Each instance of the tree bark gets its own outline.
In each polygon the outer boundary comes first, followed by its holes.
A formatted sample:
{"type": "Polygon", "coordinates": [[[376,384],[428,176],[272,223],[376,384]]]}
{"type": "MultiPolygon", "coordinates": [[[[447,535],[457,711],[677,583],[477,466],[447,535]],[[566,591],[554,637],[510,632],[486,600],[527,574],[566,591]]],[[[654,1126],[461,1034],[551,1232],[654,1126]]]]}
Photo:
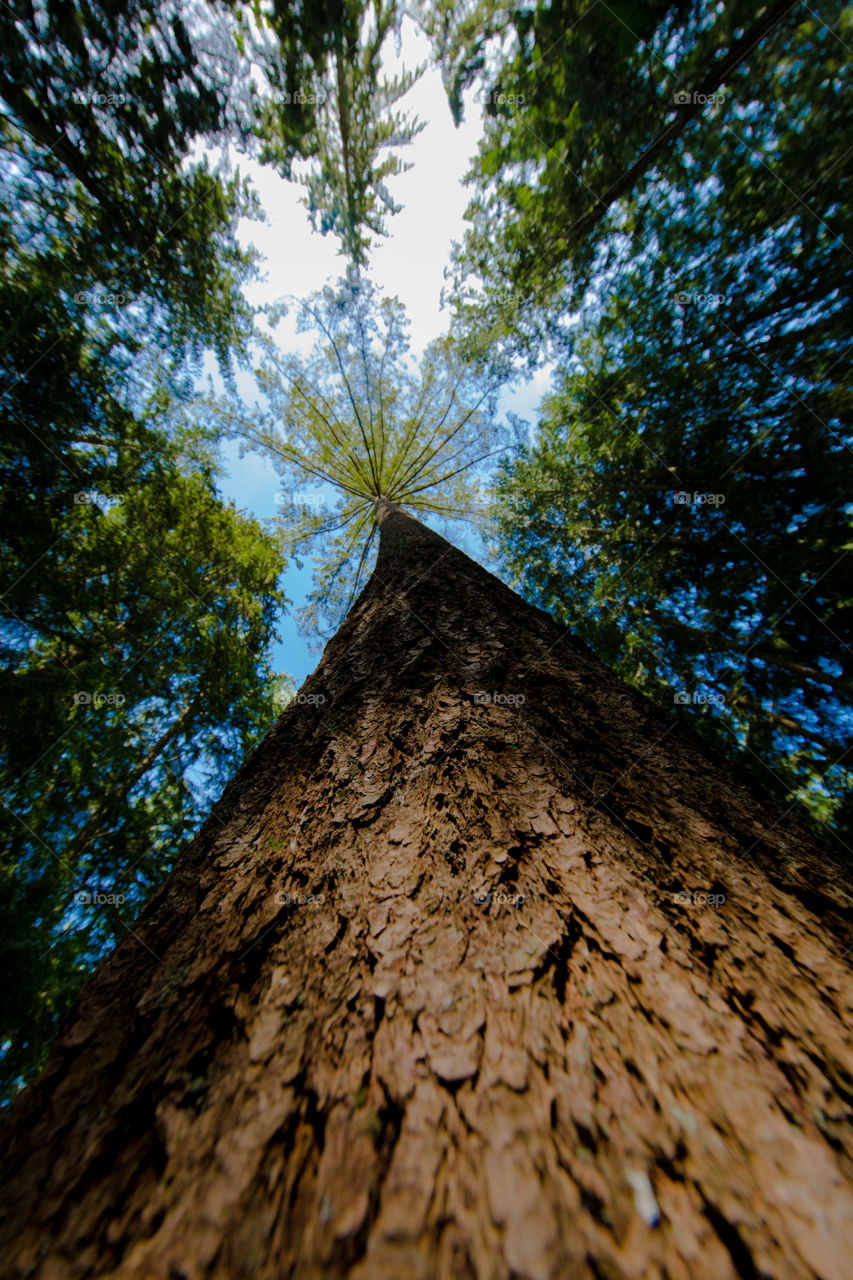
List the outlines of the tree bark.
{"type": "Polygon", "coordinates": [[[0,1236],[5,1275],[50,1280],[281,1280],[626,1280],[764,1277],[844,1279],[853,1255],[853,1199],[849,878],[809,836],[662,709],[616,679],[591,653],[456,549],[383,500],[378,567],[312,677],[239,772],[159,893],[87,985],[40,1078],[15,1101],[0,1139],[5,1176],[0,1236]]]}

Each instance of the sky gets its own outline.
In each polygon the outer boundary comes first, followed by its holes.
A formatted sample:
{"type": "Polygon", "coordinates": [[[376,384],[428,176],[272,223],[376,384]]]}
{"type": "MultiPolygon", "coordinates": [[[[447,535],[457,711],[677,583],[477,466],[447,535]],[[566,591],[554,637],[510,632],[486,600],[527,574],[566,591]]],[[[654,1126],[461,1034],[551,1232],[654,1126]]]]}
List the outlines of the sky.
{"type": "MultiPolygon", "coordinates": [[[[389,235],[372,250],[368,274],[374,283],[403,302],[409,315],[412,351],[416,353],[448,328],[449,312],[440,310],[440,297],[452,243],[464,235],[464,214],[470,195],[462,180],[476,149],[482,126],[482,112],[471,93],[466,99],[465,119],[457,129],[454,125],[439,72],[429,66],[400,105],[409,108],[426,126],[402,154],[412,167],[387,183],[402,211],[389,219],[389,235]]],[[[241,243],[254,246],[263,256],[260,278],[246,289],[250,303],[259,306],[289,294],[302,298],[339,279],[345,267],[336,238],[313,232],[301,198],[303,187],[278,177],[270,168],[242,161],[240,171],[252,179],[266,214],[266,223],[245,221],[240,228],[241,243]]],[[[271,463],[255,452],[241,455],[238,443],[231,441],[222,446],[224,472],[219,489],[238,506],[262,520],[274,516],[280,480],[271,463]]],[[[316,667],[321,653],[297,633],[294,609],[302,603],[311,584],[310,562],[301,570],[291,565],[284,576],[284,590],[292,606],[279,625],[281,641],[273,651],[273,666],[301,682],[316,667]]],[[[544,371],[532,381],[504,391],[500,403],[501,412],[511,409],[531,422],[548,380],[544,371]]],[[[428,41],[409,24],[403,30],[401,61],[408,68],[428,62],[428,41]]],[[[309,334],[296,335],[295,316],[287,316],[275,330],[286,348],[308,351],[314,338],[309,334]]],[[[387,70],[400,70],[390,55],[387,70]]]]}

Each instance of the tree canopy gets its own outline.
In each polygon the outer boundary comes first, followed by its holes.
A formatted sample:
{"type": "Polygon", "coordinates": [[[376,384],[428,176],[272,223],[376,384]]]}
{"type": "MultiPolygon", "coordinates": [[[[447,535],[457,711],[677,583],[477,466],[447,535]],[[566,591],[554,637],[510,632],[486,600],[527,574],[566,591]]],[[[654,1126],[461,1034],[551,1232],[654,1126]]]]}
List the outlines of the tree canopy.
{"type": "MultiPolygon", "coordinates": [[[[334,288],[329,286],[306,302],[296,302],[300,329],[317,333],[315,349],[306,357],[283,353],[274,341],[267,342],[256,373],[260,402],[253,410],[236,397],[218,408],[226,429],[269,457],[283,478],[282,524],[290,550],[316,552],[317,580],[302,621],[308,630],[336,626],[373,563],[376,530],[375,503],[381,497],[426,517],[474,521],[483,511],[480,489],[484,466],[506,450],[515,421],[498,422],[496,380],[470,366],[447,337],[436,341],[414,362],[410,357],[405,310],[397,299],[385,297],[358,271],[352,271],[334,288]],[[298,501],[309,490],[309,501],[298,501]]],[[[292,302],[270,310],[273,324],[292,302]]]]}
{"type": "Polygon", "coordinates": [[[629,25],[633,42],[591,12],[573,6],[569,61],[544,55],[551,12],[518,18],[515,52],[480,73],[510,91],[526,65],[538,67],[526,97],[491,121],[478,163],[471,235],[458,261],[479,274],[486,299],[498,288],[523,300],[515,310],[461,301],[456,324],[462,341],[484,352],[490,340],[517,358],[542,357],[545,335],[557,372],[536,441],[499,479],[500,553],[524,593],[580,632],[621,674],[673,705],[785,794],[807,800],[819,817],[841,816],[850,785],[851,605],[848,568],[851,545],[850,304],[850,160],[846,142],[853,114],[843,37],[851,9],[794,5],[780,18],[772,5],[748,14],[742,6],[646,6],[629,25]],[[651,107],[688,91],[705,99],[604,208],[594,201],[655,142],[651,107]],[[600,37],[627,94],[609,95],[594,58],[586,70],[571,60],[600,37]],[[546,148],[561,109],[573,158],[564,170],[546,148]],[[529,206],[520,176],[542,156],[529,206]],[[597,129],[606,129],[612,148],[596,145],[597,129]],[[756,23],[765,34],[744,46],[756,23]],[[524,252],[537,265],[526,275],[524,252]],[[730,67],[733,48],[745,55],[730,67]]]}

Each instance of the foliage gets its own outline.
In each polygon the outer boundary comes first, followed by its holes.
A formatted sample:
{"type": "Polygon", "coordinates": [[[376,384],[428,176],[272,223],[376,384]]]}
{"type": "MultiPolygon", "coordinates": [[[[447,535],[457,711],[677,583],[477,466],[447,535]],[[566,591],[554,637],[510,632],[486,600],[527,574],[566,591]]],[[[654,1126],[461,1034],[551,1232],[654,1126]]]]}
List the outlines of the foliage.
{"type": "MultiPolygon", "coordinates": [[[[384,298],[362,277],[352,271],[336,289],[327,288],[306,303],[298,303],[300,329],[318,331],[318,341],[308,358],[284,354],[270,341],[256,374],[263,404],[251,411],[234,398],[228,409],[227,429],[269,456],[280,473],[288,500],[282,513],[291,551],[307,548],[317,553],[317,582],[302,624],[310,630],[339,621],[369,568],[376,530],[375,501],[382,497],[422,516],[474,520],[480,507],[476,471],[505,448],[509,435],[497,422],[495,382],[465,363],[445,337],[432,344],[414,366],[410,358],[405,311],[397,299],[384,298]]],[[[284,306],[270,314],[274,322],[284,306]]]]}
{"type": "MultiPolygon", "coordinates": [[[[154,339],[180,347],[210,345],[225,363],[236,333],[248,327],[240,286],[251,261],[235,244],[236,219],[254,208],[240,181],[212,173],[207,159],[189,159],[198,141],[222,134],[229,122],[227,102],[218,88],[213,69],[221,70],[213,33],[226,48],[225,63],[232,68],[238,55],[232,17],[225,5],[194,5],[182,15],[169,4],[103,1],[85,7],[48,0],[25,17],[5,7],[0,14],[0,163],[9,200],[9,225],[19,273],[55,289],[66,310],[63,327],[83,323],[90,312],[123,335],[134,322],[154,339]]],[[[38,318],[23,304],[20,321],[27,328],[38,318]]]]}
{"type": "Polygon", "coordinates": [[[603,247],[620,249],[629,238],[648,245],[645,217],[672,179],[672,166],[691,154],[709,130],[719,133],[738,107],[748,117],[761,108],[763,83],[776,67],[788,67],[790,41],[809,41],[814,30],[837,17],[838,6],[825,1],[809,8],[781,0],[758,7],[746,0],[727,0],[718,6],[706,0],[622,0],[606,5],[574,0],[516,8],[486,0],[482,5],[445,6],[443,21],[434,20],[433,32],[441,47],[452,106],[461,111],[463,89],[476,81],[487,101],[485,132],[470,176],[475,193],[467,214],[470,226],[455,261],[457,314],[466,345],[493,358],[521,352],[532,364],[543,359],[549,341],[567,338],[569,316],[587,287],[601,276],[603,247]]]}
{"type": "Polygon", "coordinates": [[[39,519],[4,522],[3,571],[11,587],[4,600],[2,647],[3,860],[3,931],[7,981],[0,1006],[6,1086],[39,1064],[46,1039],[94,959],[123,935],[132,916],[162,878],[181,842],[198,824],[215,789],[221,786],[274,716],[274,686],[267,656],[282,598],[276,583],[283,565],[280,547],[253,521],[218,499],[210,472],[183,459],[179,433],[164,432],[164,396],[159,392],[148,419],[135,423],[132,458],[77,447],[69,483],[24,493],[39,519]],[[124,906],[75,908],[75,893],[123,894],[124,906]]]}
{"type": "Polygon", "coordinates": [[[289,172],[290,156],[287,128],[293,110],[307,109],[315,112],[315,129],[311,136],[311,155],[316,158],[301,179],[307,190],[305,201],[314,230],[337,235],[342,252],[354,266],[366,265],[372,237],[386,235],[386,215],[400,211],[387,188],[386,179],[409,169],[397,153],[423,129],[423,124],[393,109],[421,75],[421,68],[388,78],[382,74],[382,60],[390,34],[399,38],[402,14],[393,0],[374,0],[369,4],[349,0],[318,64],[318,76],[302,83],[298,92],[281,90],[276,101],[264,108],[259,130],[264,142],[262,157],[289,172]]]}
{"type": "Polygon", "coordinates": [[[807,801],[821,821],[842,813],[850,781],[853,605],[847,568],[851,546],[850,301],[850,200],[853,182],[846,140],[853,124],[853,100],[843,77],[845,50],[833,29],[800,13],[796,41],[782,56],[771,46],[732,87],[732,103],[668,158],[664,178],[632,212],[633,235],[616,244],[600,231],[596,275],[578,314],[535,445],[504,473],[498,486],[502,555],[524,592],[579,631],[623,676],[672,704],[676,697],[712,699],[684,710],[714,741],[754,766],[764,782],[807,801]]]}

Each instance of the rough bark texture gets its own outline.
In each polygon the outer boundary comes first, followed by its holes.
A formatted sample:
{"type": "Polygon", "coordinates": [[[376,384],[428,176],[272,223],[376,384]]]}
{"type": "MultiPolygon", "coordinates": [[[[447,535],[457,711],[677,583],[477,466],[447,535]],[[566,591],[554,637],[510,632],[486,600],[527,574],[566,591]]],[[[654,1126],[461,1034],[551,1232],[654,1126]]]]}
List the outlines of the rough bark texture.
{"type": "Polygon", "coordinates": [[[850,904],[839,871],[815,845],[661,710],[613,678],[591,654],[456,550],[396,510],[385,510],[378,570],[300,696],[317,700],[291,705],[237,776],[155,900],[89,983],[41,1078],[16,1101],[0,1141],[6,1177],[0,1247],[8,1277],[260,1280],[452,1280],[782,1277],[845,1280],[852,1260],[850,904]],[[525,702],[480,701],[480,691],[525,702]],[[725,902],[679,901],[697,892],[725,902]]]}

